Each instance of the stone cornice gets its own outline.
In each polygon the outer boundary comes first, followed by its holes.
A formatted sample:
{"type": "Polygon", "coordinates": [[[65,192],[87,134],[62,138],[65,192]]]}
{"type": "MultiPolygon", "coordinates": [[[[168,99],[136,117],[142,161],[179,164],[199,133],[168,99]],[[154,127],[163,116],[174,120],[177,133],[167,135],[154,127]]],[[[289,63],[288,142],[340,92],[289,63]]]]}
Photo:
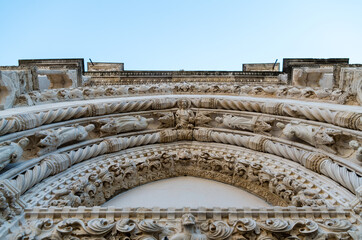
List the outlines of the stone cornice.
{"type": "Polygon", "coordinates": [[[42,91],[34,91],[23,94],[17,97],[14,106],[29,106],[42,104],[52,102],[65,102],[81,100],[100,99],[104,98],[125,97],[155,95],[182,94],[220,95],[237,96],[249,96],[259,98],[266,98],[296,99],[306,101],[312,101],[333,103],[351,105],[356,105],[357,103],[355,95],[343,92],[339,89],[330,90],[321,88],[300,87],[279,85],[260,85],[260,81],[253,85],[246,85],[240,82],[228,82],[222,81],[222,85],[216,81],[218,79],[210,79],[215,82],[193,82],[186,79],[181,83],[159,83],[155,84],[152,80],[140,80],[139,85],[132,81],[132,85],[115,85],[114,80],[111,85],[103,80],[99,82],[93,80],[87,83],[93,87],[82,87],[67,89],[49,89],[42,91]]]}
{"type": "Polygon", "coordinates": [[[45,208],[37,207],[24,209],[25,219],[49,218],[56,219],[60,219],[76,217],[85,219],[90,218],[107,218],[111,219],[124,218],[161,219],[174,220],[182,217],[183,214],[190,213],[203,220],[210,219],[226,219],[235,220],[239,218],[245,218],[264,219],[277,217],[294,219],[301,218],[321,219],[334,218],[346,219],[351,218],[355,221],[358,219],[353,219],[353,211],[349,208],[337,207],[294,207],[296,206],[282,207],[277,206],[268,208],[202,208],[204,207],[194,208],[185,207],[183,208],[166,208],[168,209],[157,207],[151,208],[127,208],[105,207],[96,206],[98,207],[80,207],[76,208],[68,207],[59,208],[55,207],[45,208]]]}
{"type": "Polygon", "coordinates": [[[27,209],[23,218],[19,225],[8,230],[4,229],[0,232],[0,237],[7,235],[7,239],[31,238],[38,239],[66,239],[70,238],[105,239],[143,239],[162,240],[169,239],[173,240],[182,239],[197,239],[214,240],[267,238],[268,239],[296,238],[305,240],[312,239],[351,239],[358,240],[361,233],[360,220],[354,218],[350,213],[350,209],[320,208],[297,208],[243,209],[222,209],[218,208],[210,209],[203,208],[193,209],[189,208],[177,209],[130,209],[98,208],[68,208],[58,209],[54,208],[46,209],[27,209]]]}
{"type": "Polygon", "coordinates": [[[198,77],[221,76],[228,77],[237,76],[241,76],[245,77],[254,76],[258,76],[262,77],[267,76],[277,76],[284,72],[272,71],[254,71],[250,72],[240,71],[155,71],[137,71],[128,70],[124,71],[94,71],[84,73],[85,76],[100,77],[156,77],[154,76],[161,77],[168,77],[189,76],[198,77]]]}

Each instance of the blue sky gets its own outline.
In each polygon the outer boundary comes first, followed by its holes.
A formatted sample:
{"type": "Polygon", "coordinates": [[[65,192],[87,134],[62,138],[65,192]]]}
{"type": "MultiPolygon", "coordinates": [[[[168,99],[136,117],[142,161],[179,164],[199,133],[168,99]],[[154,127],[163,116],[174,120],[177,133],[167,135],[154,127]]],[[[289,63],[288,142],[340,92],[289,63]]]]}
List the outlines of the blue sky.
{"type": "Polygon", "coordinates": [[[362,63],[362,0],[327,1],[319,0],[288,1],[274,0],[267,1],[225,0],[172,0],[156,1],[147,0],[110,1],[50,0],[36,1],[0,0],[0,65],[17,65],[17,59],[48,58],[84,58],[87,62],[89,57],[95,62],[125,62],[125,70],[241,70],[241,63],[275,62],[275,59],[306,57],[318,58],[349,57],[351,63],[362,63]]]}

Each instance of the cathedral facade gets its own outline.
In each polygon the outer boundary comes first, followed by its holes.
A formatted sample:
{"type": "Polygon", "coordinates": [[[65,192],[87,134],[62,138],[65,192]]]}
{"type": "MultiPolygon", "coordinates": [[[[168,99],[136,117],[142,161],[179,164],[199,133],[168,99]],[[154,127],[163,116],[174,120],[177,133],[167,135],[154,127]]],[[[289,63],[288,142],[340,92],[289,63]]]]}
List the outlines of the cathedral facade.
{"type": "Polygon", "coordinates": [[[84,59],[63,59],[19,60],[19,66],[0,66],[0,239],[140,239],[144,240],[189,239],[235,240],[240,239],[362,239],[362,64],[349,64],[349,59],[306,59],[283,59],[283,69],[278,63],[244,64],[242,71],[136,71],[124,70],[124,63],[89,63],[85,72],[84,59]],[[135,207],[117,207],[112,200],[123,201],[122,194],[150,183],[184,176],[217,181],[245,191],[244,206],[189,206],[178,203],[172,185],[166,190],[169,206],[163,203],[153,208],[147,204],[135,207]],[[267,204],[262,206],[250,205],[254,196],[267,204]]]}

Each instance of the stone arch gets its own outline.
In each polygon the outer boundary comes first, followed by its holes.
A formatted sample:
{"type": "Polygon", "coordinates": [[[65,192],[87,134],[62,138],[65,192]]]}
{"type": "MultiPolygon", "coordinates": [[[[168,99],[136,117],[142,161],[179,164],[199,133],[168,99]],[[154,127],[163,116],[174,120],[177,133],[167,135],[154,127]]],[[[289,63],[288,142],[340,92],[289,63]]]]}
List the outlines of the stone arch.
{"type": "Polygon", "coordinates": [[[46,179],[29,190],[21,197],[30,206],[67,206],[76,207],[81,205],[91,207],[101,205],[108,199],[124,191],[149,182],[185,175],[215,180],[244,189],[258,196],[276,206],[286,206],[291,205],[298,206],[348,206],[348,202],[353,199],[353,195],[332,181],[314,173],[298,164],[285,159],[268,154],[258,152],[240,147],[217,143],[210,143],[206,145],[201,142],[183,142],[156,144],[133,148],[91,159],[73,166],[67,170],[46,179]],[[344,196],[335,193],[337,188],[339,192],[344,192],[344,196]]]}
{"type": "Polygon", "coordinates": [[[264,200],[257,196],[240,188],[231,185],[208,179],[190,176],[178,176],[178,177],[163,179],[141,185],[118,194],[107,200],[101,207],[128,208],[153,208],[157,206],[162,206],[162,208],[180,208],[189,207],[196,208],[201,207],[208,208],[212,208],[216,206],[220,208],[229,208],[233,207],[241,208],[245,207],[250,208],[260,208],[271,207],[271,205],[264,200]]]}

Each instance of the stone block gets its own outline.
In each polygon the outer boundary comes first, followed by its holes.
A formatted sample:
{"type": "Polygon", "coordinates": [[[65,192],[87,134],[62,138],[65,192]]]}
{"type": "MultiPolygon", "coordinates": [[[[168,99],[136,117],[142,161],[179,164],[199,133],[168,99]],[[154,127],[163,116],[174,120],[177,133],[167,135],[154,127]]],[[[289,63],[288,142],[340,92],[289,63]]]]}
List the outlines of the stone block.
{"type": "Polygon", "coordinates": [[[88,71],[124,71],[124,63],[117,63],[99,62],[89,62],[87,63],[88,71]]]}
{"type": "Polygon", "coordinates": [[[279,71],[280,67],[280,63],[275,63],[277,64],[271,63],[259,63],[257,64],[243,64],[243,71],[279,71]]]}

